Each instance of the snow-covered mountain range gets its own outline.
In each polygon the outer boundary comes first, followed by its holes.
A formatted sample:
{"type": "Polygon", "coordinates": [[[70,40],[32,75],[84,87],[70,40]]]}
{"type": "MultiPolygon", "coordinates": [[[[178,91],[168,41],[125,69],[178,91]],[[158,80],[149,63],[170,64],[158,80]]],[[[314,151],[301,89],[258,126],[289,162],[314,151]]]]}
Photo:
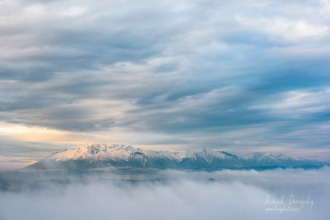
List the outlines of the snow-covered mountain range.
{"type": "Polygon", "coordinates": [[[294,159],[282,154],[262,153],[255,153],[252,158],[245,159],[236,155],[222,151],[218,151],[209,149],[205,149],[198,151],[175,152],[165,151],[142,150],[131,146],[117,145],[85,145],[84,147],[80,147],[53,154],[46,158],[38,162],[27,167],[29,169],[63,169],[84,170],[92,168],[119,167],[142,168],[175,169],[213,170],[222,169],[269,169],[281,167],[282,168],[317,168],[328,164],[323,162],[312,160],[300,160],[294,159]]]}

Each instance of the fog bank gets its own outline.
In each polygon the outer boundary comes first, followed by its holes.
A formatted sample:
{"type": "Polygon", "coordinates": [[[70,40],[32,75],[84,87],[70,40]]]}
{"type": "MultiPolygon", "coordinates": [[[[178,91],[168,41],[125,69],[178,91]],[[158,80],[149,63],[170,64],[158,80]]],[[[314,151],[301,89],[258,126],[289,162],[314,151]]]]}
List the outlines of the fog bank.
{"type": "Polygon", "coordinates": [[[59,219],[184,219],[326,219],[330,214],[328,207],[330,200],[330,168],[323,168],[318,170],[276,170],[259,172],[255,171],[237,171],[227,170],[209,173],[205,172],[162,171],[156,174],[143,176],[137,175],[135,179],[113,174],[103,173],[73,177],[63,185],[50,182],[43,189],[31,190],[27,187],[18,191],[0,191],[0,220],[59,219]]]}

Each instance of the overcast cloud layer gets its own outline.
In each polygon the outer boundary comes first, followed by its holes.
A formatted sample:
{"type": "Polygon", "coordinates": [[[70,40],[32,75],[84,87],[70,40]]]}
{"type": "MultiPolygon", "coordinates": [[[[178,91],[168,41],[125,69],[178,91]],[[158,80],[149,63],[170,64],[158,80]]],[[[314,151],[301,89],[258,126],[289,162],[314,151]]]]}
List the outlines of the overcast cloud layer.
{"type": "MultiPolygon", "coordinates": [[[[328,206],[330,195],[329,167],[316,170],[279,170],[259,172],[253,170],[247,171],[235,171],[227,170],[210,173],[200,172],[164,171],[160,173],[165,181],[150,181],[134,182],[118,181],[121,177],[115,177],[107,173],[96,175],[90,177],[80,175],[73,177],[67,175],[58,176],[58,180],[47,184],[47,179],[43,178],[44,186],[40,189],[36,188],[40,183],[29,186],[29,182],[27,178],[22,190],[17,192],[2,192],[0,187],[0,219],[5,220],[47,219],[51,220],[64,219],[82,220],[87,219],[231,219],[235,220],[248,219],[308,220],[312,219],[327,220],[330,214],[328,206]],[[277,201],[283,201],[282,204],[275,204],[277,201]],[[78,177],[78,181],[74,179],[78,177]]],[[[52,179],[48,175],[48,182],[52,179]]]]}
{"type": "Polygon", "coordinates": [[[59,0],[1,0],[0,5],[0,123],[0,155],[20,159],[40,159],[41,155],[39,145],[50,146],[46,151],[70,144],[82,144],[87,141],[127,144],[142,146],[162,145],[178,147],[199,147],[204,146],[247,151],[298,150],[307,149],[314,152],[322,152],[329,147],[330,119],[330,79],[329,75],[330,63],[330,0],[294,1],[251,0],[245,1],[180,1],[139,1],[125,0],[121,1],[59,0]],[[41,129],[57,132],[56,143],[50,138],[44,140],[41,129]],[[26,129],[31,128],[30,135],[17,134],[17,126],[26,129]],[[34,129],[38,129],[39,138],[32,139],[34,129]]]}

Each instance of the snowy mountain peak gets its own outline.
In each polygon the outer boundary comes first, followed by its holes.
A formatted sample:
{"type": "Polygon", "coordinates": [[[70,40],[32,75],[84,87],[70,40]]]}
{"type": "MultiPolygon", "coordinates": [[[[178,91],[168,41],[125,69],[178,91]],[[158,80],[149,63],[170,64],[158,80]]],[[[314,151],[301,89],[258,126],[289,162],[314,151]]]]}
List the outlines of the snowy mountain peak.
{"type": "Polygon", "coordinates": [[[201,150],[192,150],[184,152],[158,151],[137,149],[131,146],[121,145],[97,145],[87,145],[80,147],[53,154],[41,161],[29,166],[39,169],[57,168],[70,169],[85,169],[103,167],[130,167],[135,168],[188,169],[221,169],[225,168],[230,169],[254,168],[262,167],[263,169],[268,166],[271,167],[306,167],[323,165],[321,162],[305,160],[295,160],[283,154],[263,153],[255,153],[250,159],[244,159],[236,155],[222,151],[218,151],[211,149],[205,148],[201,150]]]}
{"type": "Polygon", "coordinates": [[[258,153],[254,153],[253,158],[255,160],[286,160],[291,158],[286,155],[282,154],[278,154],[266,152],[260,153],[262,152],[256,152],[258,153]]]}

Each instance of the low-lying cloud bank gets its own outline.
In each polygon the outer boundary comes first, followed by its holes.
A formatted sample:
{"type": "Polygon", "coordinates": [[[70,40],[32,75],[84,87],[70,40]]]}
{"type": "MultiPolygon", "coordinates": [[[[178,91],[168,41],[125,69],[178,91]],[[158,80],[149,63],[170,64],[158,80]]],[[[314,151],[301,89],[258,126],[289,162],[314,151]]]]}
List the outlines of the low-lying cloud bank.
{"type": "MultiPolygon", "coordinates": [[[[330,214],[328,207],[330,200],[330,168],[326,167],[318,170],[276,170],[260,172],[254,171],[235,171],[227,170],[215,172],[197,172],[163,171],[144,175],[140,174],[136,175],[132,174],[118,175],[106,172],[62,176],[58,176],[58,180],[64,180],[60,185],[57,181],[50,181],[39,188],[37,183],[33,189],[33,181],[28,181],[19,191],[0,191],[0,220],[7,220],[14,219],[18,220],[41,219],[126,219],[326,219],[330,214]]],[[[49,181],[46,173],[40,181],[49,181]]]]}

